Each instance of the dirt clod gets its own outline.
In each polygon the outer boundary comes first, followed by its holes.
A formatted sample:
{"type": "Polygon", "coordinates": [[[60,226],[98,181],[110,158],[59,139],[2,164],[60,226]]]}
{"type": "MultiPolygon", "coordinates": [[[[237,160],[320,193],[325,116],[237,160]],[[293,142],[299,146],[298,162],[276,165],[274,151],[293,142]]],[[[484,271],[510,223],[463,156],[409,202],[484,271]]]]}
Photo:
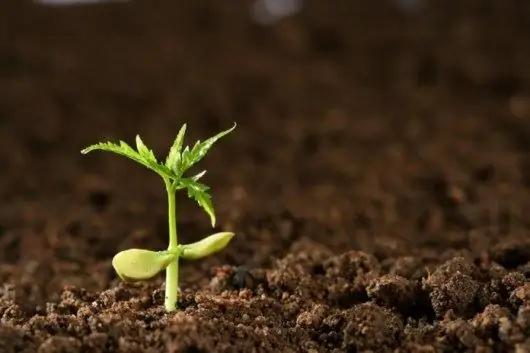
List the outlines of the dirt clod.
{"type": "Polygon", "coordinates": [[[418,304],[417,302],[421,296],[418,291],[419,289],[414,282],[399,276],[391,275],[384,275],[372,281],[367,287],[367,291],[368,297],[373,298],[382,305],[396,310],[404,315],[409,315],[414,308],[418,304]]]}
{"type": "Polygon", "coordinates": [[[403,328],[403,324],[400,318],[387,309],[375,305],[370,303],[365,303],[327,317],[323,321],[323,328],[325,332],[320,339],[326,342],[330,347],[356,351],[363,350],[389,349],[400,341],[403,328]]]}

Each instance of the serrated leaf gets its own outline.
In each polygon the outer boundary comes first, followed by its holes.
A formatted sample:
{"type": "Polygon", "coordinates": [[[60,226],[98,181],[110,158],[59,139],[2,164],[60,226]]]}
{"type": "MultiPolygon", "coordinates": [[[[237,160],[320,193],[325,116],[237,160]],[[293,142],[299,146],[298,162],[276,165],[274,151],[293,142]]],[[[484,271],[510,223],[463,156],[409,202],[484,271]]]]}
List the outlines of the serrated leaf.
{"type": "Polygon", "coordinates": [[[166,166],[170,169],[177,174],[181,173],[180,172],[181,151],[183,144],[186,131],[187,127],[187,124],[183,124],[179,131],[177,135],[166,159],[166,166]]]}
{"type": "Polygon", "coordinates": [[[119,143],[107,142],[103,142],[88,146],[81,151],[82,154],[86,154],[98,150],[111,152],[123,156],[136,162],[157,173],[164,178],[175,178],[171,171],[164,165],[158,164],[154,155],[151,151],[149,151],[145,145],[139,148],[141,151],[144,147],[148,152],[148,153],[143,152],[143,154],[135,150],[125,142],[120,140],[119,143]]]}
{"type": "Polygon", "coordinates": [[[138,153],[144,158],[149,161],[153,163],[158,164],[158,163],[154,154],[144,143],[139,135],[136,135],[136,144],[138,153]]]}
{"type": "Polygon", "coordinates": [[[111,142],[103,142],[88,146],[81,151],[82,155],[96,150],[107,151],[115,153],[136,161],[136,162],[144,164],[145,161],[143,159],[137,152],[124,141],[119,141],[119,144],[111,142]]]}
{"type": "Polygon", "coordinates": [[[216,219],[215,212],[213,206],[211,197],[207,191],[209,190],[209,187],[204,184],[200,183],[192,178],[182,178],[180,182],[179,188],[186,188],[188,192],[188,196],[196,201],[204,210],[210,217],[212,227],[214,227],[216,223],[216,219]]]}
{"type": "Polygon", "coordinates": [[[214,144],[216,142],[221,138],[233,131],[237,125],[235,122],[234,125],[229,129],[223,131],[208,139],[203,142],[197,141],[192,149],[188,147],[185,148],[182,154],[182,169],[186,170],[204,158],[205,156],[214,144]]]}

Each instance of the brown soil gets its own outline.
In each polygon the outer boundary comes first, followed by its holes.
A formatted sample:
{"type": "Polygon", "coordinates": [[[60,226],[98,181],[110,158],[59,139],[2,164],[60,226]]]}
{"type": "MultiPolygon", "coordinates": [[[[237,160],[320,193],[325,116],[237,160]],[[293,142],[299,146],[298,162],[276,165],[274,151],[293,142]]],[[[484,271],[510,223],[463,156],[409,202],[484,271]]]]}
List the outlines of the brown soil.
{"type": "MultiPolygon", "coordinates": [[[[391,3],[357,1],[307,2],[303,12],[268,28],[253,22],[248,13],[249,2],[196,1],[144,1],[67,9],[42,8],[15,0],[5,1],[0,12],[0,262],[0,352],[494,352],[530,352],[530,166],[530,8],[526,1],[454,2],[432,1],[419,15],[399,13],[391,3]],[[138,133],[162,155],[183,122],[188,122],[190,138],[204,138],[236,121],[240,125],[234,134],[221,141],[204,162],[221,229],[238,233],[228,249],[204,261],[182,263],[180,311],[168,315],[163,308],[163,276],[142,285],[119,282],[109,262],[117,251],[130,247],[165,248],[167,239],[166,204],[162,181],[128,160],[107,154],[80,155],[79,149],[102,138],[129,140],[138,133]]],[[[179,231],[184,242],[194,241],[211,232],[208,219],[185,195],[179,195],[179,231]]]]}

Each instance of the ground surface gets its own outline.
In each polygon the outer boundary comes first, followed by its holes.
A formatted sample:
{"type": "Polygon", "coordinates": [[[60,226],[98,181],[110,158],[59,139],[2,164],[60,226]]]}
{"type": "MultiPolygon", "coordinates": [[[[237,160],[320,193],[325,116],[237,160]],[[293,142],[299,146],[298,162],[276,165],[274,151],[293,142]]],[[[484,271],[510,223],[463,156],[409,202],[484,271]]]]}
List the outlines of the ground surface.
{"type": "MultiPolygon", "coordinates": [[[[530,206],[530,10],[524,1],[489,2],[470,1],[468,7],[434,3],[419,15],[401,15],[391,4],[374,8],[362,1],[308,2],[304,12],[273,27],[261,27],[248,17],[248,3],[163,1],[69,9],[36,8],[17,0],[4,3],[0,12],[0,280],[0,351],[5,352],[424,352],[530,352],[530,244],[528,211],[530,206]],[[220,228],[238,233],[230,247],[206,261],[183,263],[181,311],[170,315],[163,311],[163,276],[142,285],[122,284],[109,264],[115,252],[128,247],[165,248],[167,235],[165,193],[158,178],[131,162],[108,154],[80,155],[79,149],[102,138],[132,140],[137,132],[162,155],[182,122],[188,122],[190,138],[203,138],[237,121],[240,127],[205,159],[206,181],[212,187],[220,228]]],[[[180,237],[188,243],[210,233],[208,218],[183,194],[178,203],[180,237]]]]}

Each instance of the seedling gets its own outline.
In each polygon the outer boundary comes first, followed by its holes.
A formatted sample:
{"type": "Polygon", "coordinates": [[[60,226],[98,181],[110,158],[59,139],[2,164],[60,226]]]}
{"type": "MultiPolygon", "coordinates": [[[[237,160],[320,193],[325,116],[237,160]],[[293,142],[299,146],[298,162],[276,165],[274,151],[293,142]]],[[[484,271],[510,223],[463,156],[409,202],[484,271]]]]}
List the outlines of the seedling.
{"type": "Polygon", "coordinates": [[[189,177],[184,174],[203,159],[215,142],[235,129],[236,123],[229,129],[221,132],[203,142],[197,141],[191,149],[188,145],[183,149],[184,138],[186,131],[186,123],[181,127],[170,150],[165,162],[159,162],[152,151],[144,143],[138,134],[136,138],[136,150],[123,141],[118,143],[104,142],[92,145],[82,150],[81,153],[86,154],[94,150],[109,151],[133,160],[156,173],[163,179],[167,193],[168,207],[169,242],[167,250],[163,251],[154,251],[142,249],[130,249],[122,251],[115,255],[112,261],[113,267],[121,279],[125,281],[140,281],[152,278],[161,272],[166,270],[165,295],[165,307],[167,311],[175,311],[177,302],[179,289],[179,259],[193,260],[203,258],[223,249],[233,237],[235,233],[227,232],[215,233],[197,242],[185,245],[178,243],[177,230],[176,205],[175,197],[177,191],[187,190],[189,197],[195,200],[209,216],[213,228],[216,223],[216,217],[208,187],[198,181],[206,174],[205,170],[195,175],[189,177]]]}

